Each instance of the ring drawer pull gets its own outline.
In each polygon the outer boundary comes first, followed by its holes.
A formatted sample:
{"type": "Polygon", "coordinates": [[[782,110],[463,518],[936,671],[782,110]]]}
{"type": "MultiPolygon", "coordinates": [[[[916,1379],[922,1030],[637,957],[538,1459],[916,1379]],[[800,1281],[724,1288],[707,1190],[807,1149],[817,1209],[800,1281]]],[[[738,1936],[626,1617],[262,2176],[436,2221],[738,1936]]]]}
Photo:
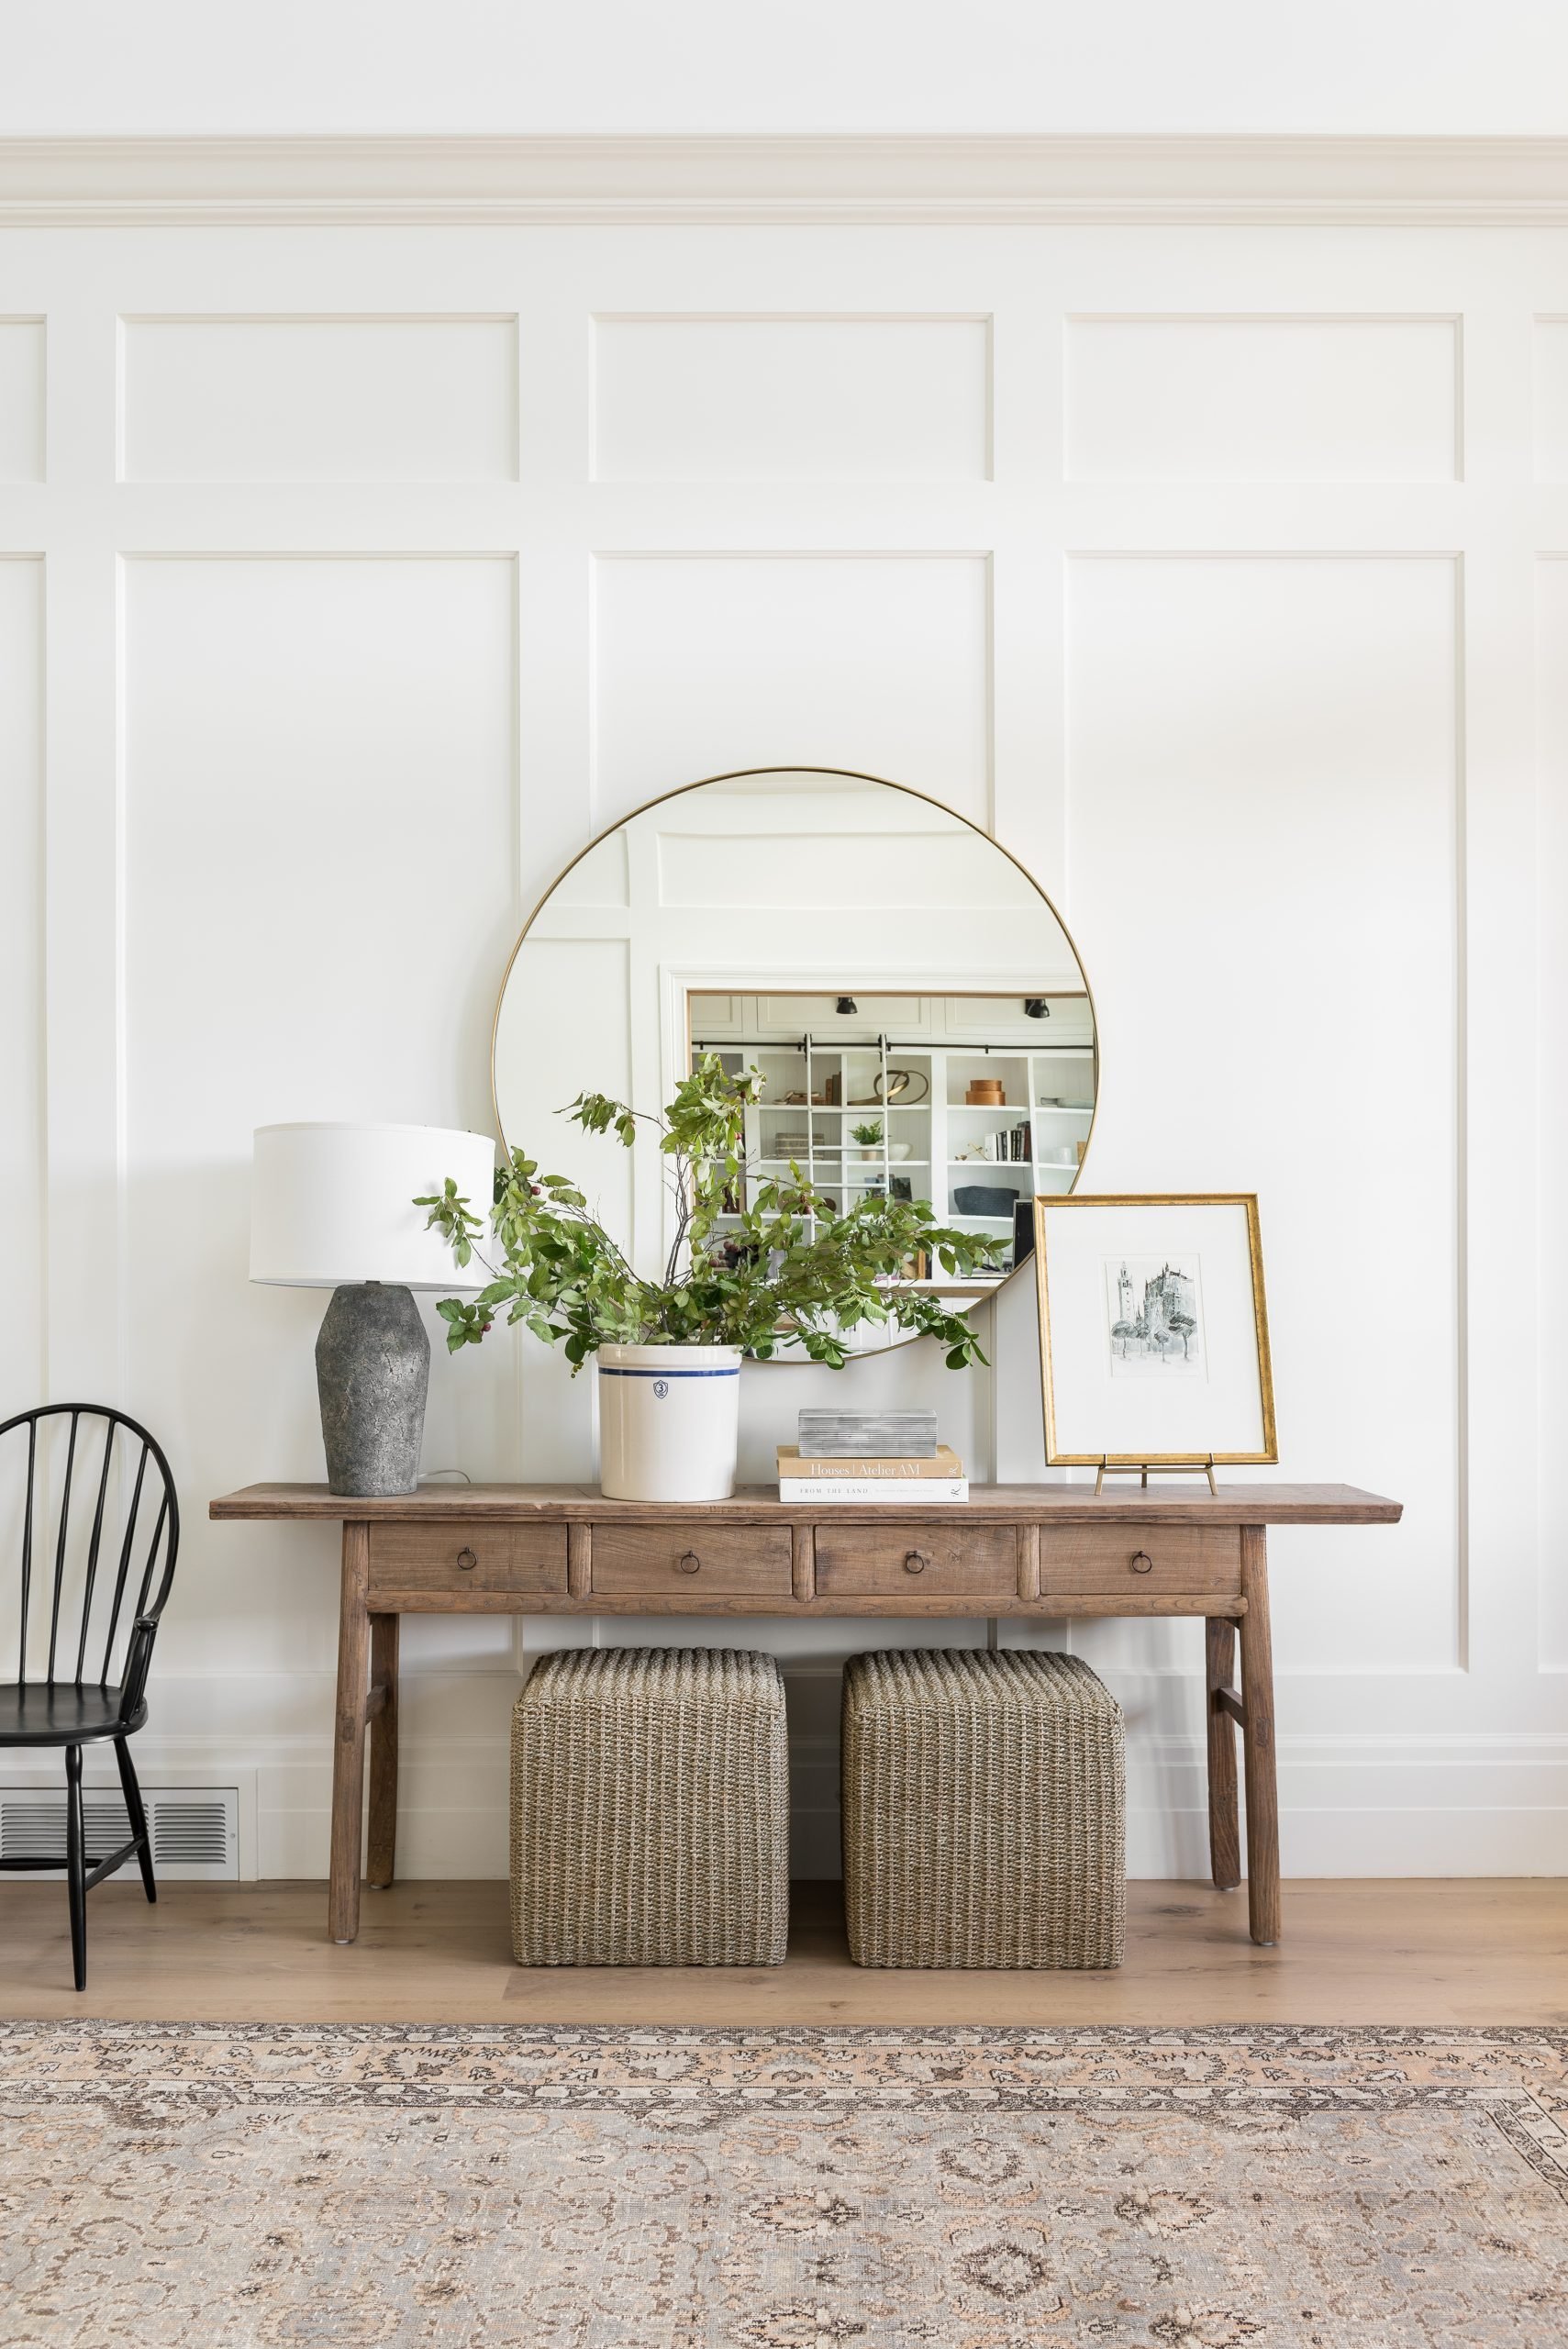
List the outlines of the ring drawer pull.
{"type": "Polygon", "coordinates": [[[1146,1552],[1140,1550],[1134,1553],[1130,1562],[1132,1571],[1138,1574],[1149,1574],[1152,1569],[1153,1562],[1146,1552]]]}
{"type": "Polygon", "coordinates": [[[681,1555],[677,1562],[677,1570],[684,1574],[694,1575],[700,1571],[701,1560],[695,1552],[689,1550],[681,1555]]]}
{"type": "Polygon", "coordinates": [[[456,1562],[460,1571],[473,1571],[478,1563],[475,1553],[472,1548],[466,1546],[459,1552],[456,1562]]]}
{"type": "Polygon", "coordinates": [[[929,1561],[925,1555],[917,1550],[912,1550],[906,1553],[904,1564],[906,1572],[914,1575],[921,1574],[926,1570],[929,1561]]]}

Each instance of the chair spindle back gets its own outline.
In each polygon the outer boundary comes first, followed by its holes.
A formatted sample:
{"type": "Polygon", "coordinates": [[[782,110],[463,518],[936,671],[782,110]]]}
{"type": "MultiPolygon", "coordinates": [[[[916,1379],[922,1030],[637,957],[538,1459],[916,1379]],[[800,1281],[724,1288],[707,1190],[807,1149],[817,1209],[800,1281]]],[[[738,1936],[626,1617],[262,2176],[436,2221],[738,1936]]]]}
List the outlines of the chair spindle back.
{"type": "Polygon", "coordinates": [[[0,1526],[20,1569],[17,1677],[58,1686],[103,1686],[144,1679],[151,1632],[169,1593],[179,1544],[178,1504],[169,1463],[154,1437],[136,1421],[108,1406],[63,1404],[38,1407],[0,1424],[0,1526]]]}

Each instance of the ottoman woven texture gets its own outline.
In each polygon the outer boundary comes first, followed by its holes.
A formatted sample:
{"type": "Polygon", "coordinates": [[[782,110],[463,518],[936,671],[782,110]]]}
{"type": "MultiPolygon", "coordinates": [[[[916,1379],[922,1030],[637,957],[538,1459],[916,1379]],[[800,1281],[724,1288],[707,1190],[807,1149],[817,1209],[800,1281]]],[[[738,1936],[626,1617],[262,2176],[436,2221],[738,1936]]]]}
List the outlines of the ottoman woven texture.
{"type": "Polygon", "coordinates": [[[567,1651],[542,1657],[520,1693],[512,1717],[511,1899],[515,1958],[523,1965],[777,1965],[784,1960],[788,1920],[788,1776],[784,1685],[774,1660],[758,1653],[684,1648],[567,1651]]]}
{"type": "Polygon", "coordinates": [[[845,1667],[842,1711],[842,1815],[845,1902],[851,1953],[857,1965],[892,1967],[1110,1967],[1122,1963],[1125,1917],[1125,1786],[1123,1724],[1118,1704],[1081,1659],[1048,1653],[901,1650],[858,1654],[845,1667]]]}

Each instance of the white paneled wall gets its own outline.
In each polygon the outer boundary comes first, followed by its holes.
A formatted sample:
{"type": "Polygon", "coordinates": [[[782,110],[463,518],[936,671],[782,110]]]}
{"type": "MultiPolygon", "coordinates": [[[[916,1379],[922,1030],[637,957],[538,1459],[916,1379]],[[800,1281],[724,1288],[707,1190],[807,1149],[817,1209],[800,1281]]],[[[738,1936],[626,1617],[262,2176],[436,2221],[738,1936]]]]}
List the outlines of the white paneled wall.
{"type": "MultiPolygon", "coordinates": [[[[47,1171],[44,1148],[44,955],[43,569],[39,559],[19,555],[0,560],[0,1083],[6,1111],[0,1119],[0,1371],[6,1410],[48,1376],[42,1257],[47,1213],[47,1171]]],[[[14,388],[30,397],[34,384],[30,372],[14,388]]],[[[6,446],[4,412],[0,409],[0,448],[6,446]]],[[[31,438],[29,427],[11,446],[31,438]]]]}
{"type": "Polygon", "coordinates": [[[978,821],[985,816],[988,757],[987,562],[981,554],[898,555],[846,551],[831,553],[597,555],[595,559],[594,777],[598,820],[608,823],[647,796],[651,775],[694,779],[736,764],[731,747],[740,739],[779,742],[783,763],[834,765],[884,774],[941,796],[978,821]]]}
{"type": "Polygon", "coordinates": [[[1143,1065],[1184,1073],[1151,1114],[1148,1096],[1109,1081],[1095,1151],[1153,1189],[1256,1188],[1261,1197],[1272,1322],[1284,1331],[1274,1370],[1283,1452],[1300,1475],[1369,1483],[1407,1503],[1397,1543],[1377,1545],[1353,1531],[1273,1537],[1274,1556],[1302,1564],[1278,1577],[1281,1650],[1298,1668],[1338,1669],[1352,1620],[1358,1669],[1450,1671],[1462,1660],[1455,1440],[1459,1411],[1455,982],[1455,583],[1452,559],[1280,554],[1100,557],[1073,562],[1070,584],[1070,850],[1074,915],[1101,947],[1107,1042],[1136,1029],[1143,1065]],[[1228,1077],[1208,1083],[1217,1042],[1228,1077]]]}
{"type": "Polygon", "coordinates": [[[123,321],[120,409],[121,479],[131,482],[500,482],[517,478],[517,321],[515,317],[128,317],[123,321]]]}
{"type": "MultiPolygon", "coordinates": [[[[1539,228],[317,228],[12,231],[0,254],[0,1062],[5,1085],[1,1408],[50,1394],[117,1398],[164,1436],[188,1525],[147,1732],[152,1776],[256,1774],[258,1866],[267,1875],[324,1868],[335,1613],[333,1542],[313,1530],[209,1526],[205,1500],[235,1483],[321,1473],[310,1353],[319,1300],[245,1282],[249,1134],[267,1119],[341,1116],[487,1123],[489,1014],[520,915],[593,829],[662,789],[728,766],[825,762],[910,781],[995,829],[1056,896],[1082,949],[1103,1020],[1104,1095],[1088,1174],[1099,1189],[1254,1187],[1262,1197],[1284,1477],[1346,1477],[1405,1499],[1398,1531],[1275,1541],[1284,1863],[1295,1873],[1553,1870],[1568,1860],[1568,1531],[1550,1441],[1568,1408],[1559,1311],[1567,1148],[1568,239],[1539,228]]],[[[504,1869],[505,1731],[521,1650],[509,1624],[472,1618],[408,1627],[402,1857],[413,1875],[504,1869]]],[[[1204,1865],[1197,1629],[1129,1624],[1007,1633],[1080,1644],[1129,1707],[1135,1866],[1195,1873],[1204,1865]]],[[[482,1477],[590,1467],[591,1386],[501,1337],[435,1368],[426,1464],[482,1477]]],[[[936,1401],[980,1474],[1040,1470],[1033,1306],[1021,1289],[995,1307],[995,1374],[961,1386],[921,1349],[852,1375],[868,1397],[936,1401]]],[[[837,1661],[847,1646],[917,1631],[860,1624],[744,1628],[790,1654],[801,1865],[830,1869],[837,1661]]],[[[625,976],[587,940],[578,985],[539,1015],[560,1098],[606,1076],[592,1005],[625,976]]],[[[756,1369],[745,1383],[745,1464],[756,1475],[826,1374],[756,1369]]]]}
{"type": "Polygon", "coordinates": [[[0,483],[36,483],[44,478],[45,353],[44,324],[41,319],[0,317],[0,483]]]}
{"type": "Polygon", "coordinates": [[[603,317],[594,324],[594,478],[608,482],[931,482],[986,479],[990,470],[988,318],[827,316],[814,317],[603,317]]]}
{"type": "Polygon", "coordinates": [[[1460,322],[1457,318],[1174,317],[1084,317],[1068,321],[1066,350],[1068,400],[1065,464],[1069,479],[1090,482],[1439,482],[1459,478],[1460,322]]]}
{"type": "MultiPolygon", "coordinates": [[[[1539,715],[1542,783],[1538,887],[1534,904],[1521,903],[1520,918],[1537,913],[1540,948],[1540,997],[1543,1013],[1540,1041],[1541,1214],[1529,1283],[1540,1304],[1535,1332],[1540,1362],[1541,1425],[1554,1433],[1568,1426],[1568,1354],[1551,1300],[1568,1279],[1568,1232],[1551,1207],[1562,1199],[1568,1170],[1568,548],[1540,564],[1538,576],[1539,715]]],[[[1568,1497],[1558,1468],[1560,1437],[1543,1444],[1539,1491],[1539,1663],[1545,1671],[1568,1675],[1568,1497]]],[[[1568,462],[1568,386],[1564,382],[1564,459],[1568,462]]]]}

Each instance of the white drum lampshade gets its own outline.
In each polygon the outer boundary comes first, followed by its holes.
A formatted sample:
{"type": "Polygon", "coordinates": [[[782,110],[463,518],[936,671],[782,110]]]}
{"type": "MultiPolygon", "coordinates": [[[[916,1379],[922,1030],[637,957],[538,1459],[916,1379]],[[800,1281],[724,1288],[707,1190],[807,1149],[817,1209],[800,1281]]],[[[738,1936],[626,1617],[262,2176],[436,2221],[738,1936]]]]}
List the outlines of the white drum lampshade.
{"type": "Polygon", "coordinates": [[[264,1126],[254,1132],[250,1279],[271,1285],[329,1287],[370,1281],[450,1293],[481,1286],[488,1276],[472,1265],[460,1274],[443,1235],[425,1228],[427,1211],[411,1204],[417,1197],[438,1194],[450,1175],[477,1215],[486,1216],[491,1203],[495,1147],[490,1137],[463,1130],[400,1125],[302,1123],[264,1126]]]}
{"type": "Polygon", "coordinates": [[[316,1359],[329,1490],[367,1498],[411,1492],[417,1485],[430,1357],[428,1336],[410,1290],[477,1290],[489,1276],[475,1264],[458,1274],[446,1239],[425,1226],[428,1210],[415,1206],[416,1197],[439,1196],[450,1177],[478,1216],[487,1218],[492,1201],[495,1145],[487,1136],[431,1127],[342,1124],[274,1124],[254,1133],[250,1279],[263,1284],[331,1288],[334,1293],[317,1340],[316,1359]]]}

